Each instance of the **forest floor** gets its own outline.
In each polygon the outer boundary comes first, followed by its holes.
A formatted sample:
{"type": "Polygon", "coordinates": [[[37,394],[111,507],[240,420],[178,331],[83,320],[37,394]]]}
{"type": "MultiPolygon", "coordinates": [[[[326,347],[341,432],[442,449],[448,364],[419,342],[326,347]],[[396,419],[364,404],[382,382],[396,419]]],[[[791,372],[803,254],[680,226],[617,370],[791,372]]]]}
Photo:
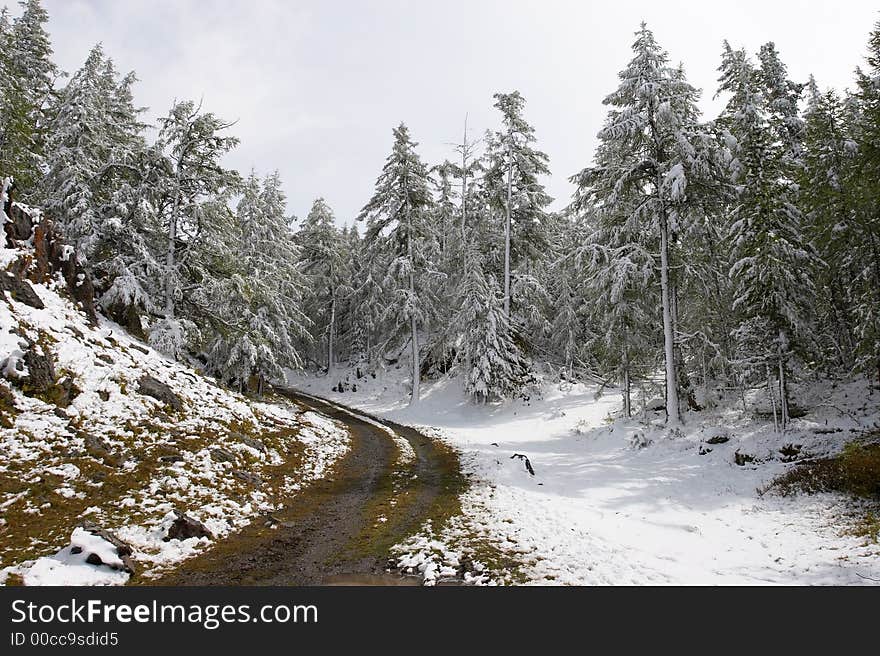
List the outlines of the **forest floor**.
{"type": "Polygon", "coordinates": [[[461,497],[462,513],[441,525],[426,523],[420,532],[392,548],[399,569],[421,575],[428,584],[441,581],[474,556],[475,543],[491,544],[504,557],[481,565],[481,582],[560,584],[880,584],[880,543],[862,526],[877,508],[837,493],[784,496],[769,488],[773,480],[799,464],[839,452],[848,441],[875,435],[880,417],[877,394],[864,380],[841,384],[815,381],[795,388],[796,401],[808,411],[780,437],[761,412],[761,392],[749,394],[745,410],[739,398],[709,400],[706,412],[688,414],[681,431],[667,431],[659,413],[621,420],[619,392],[590,385],[547,384],[538,399],[475,407],[462,395],[460,380],[448,378],[423,385],[422,402],[410,408],[404,368],[358,379],[349,369],[338,369],[330,376],[291,375],[288,382],[299,389],[412,426],[457,448],[470,485],[461,497]],[[527,457],[535,473],[531,475],[519,455],[527,457]]]}

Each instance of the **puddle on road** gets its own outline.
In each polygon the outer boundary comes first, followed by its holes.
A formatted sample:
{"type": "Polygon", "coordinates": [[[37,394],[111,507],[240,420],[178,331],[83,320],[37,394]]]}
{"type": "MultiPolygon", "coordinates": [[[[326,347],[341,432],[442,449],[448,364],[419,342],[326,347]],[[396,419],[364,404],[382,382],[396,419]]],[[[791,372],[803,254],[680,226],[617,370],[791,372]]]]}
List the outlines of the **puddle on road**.
{"type": "Polygon", "coordinates": [[[410,576],[402,576],[389,573],[387,574],[341,574],[332,576],[325,579],[322,584],[328,586],[391,586],[395,587],[402,586],[422,586],[422,578],[410,576]]]}

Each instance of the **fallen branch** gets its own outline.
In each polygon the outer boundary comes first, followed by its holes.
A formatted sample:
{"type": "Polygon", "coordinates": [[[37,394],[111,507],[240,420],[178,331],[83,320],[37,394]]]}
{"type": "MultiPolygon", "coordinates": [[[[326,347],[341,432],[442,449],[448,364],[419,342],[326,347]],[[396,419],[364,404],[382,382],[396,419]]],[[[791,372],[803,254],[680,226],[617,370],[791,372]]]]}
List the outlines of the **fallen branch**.
{"type": "Polygon", "coordinates": [[[510,457],[513,459],[517,458],[524,461],[525,467],[529,474],[533,476],[536,475],[528,457],[522,454],[515,454],[510,457]]]}

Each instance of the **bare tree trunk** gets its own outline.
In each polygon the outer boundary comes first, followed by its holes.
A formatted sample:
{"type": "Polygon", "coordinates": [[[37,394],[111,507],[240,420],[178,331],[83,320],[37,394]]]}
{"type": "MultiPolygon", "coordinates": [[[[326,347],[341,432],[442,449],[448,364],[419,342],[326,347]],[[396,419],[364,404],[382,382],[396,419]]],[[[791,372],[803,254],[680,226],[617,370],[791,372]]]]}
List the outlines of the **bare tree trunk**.
{"type": "Polygon", "coordinates": [[[789,422],[789,413],[787,393],[787,383],[786,385],[784,354],[781,342],[778,348],[779,385],[781,418],[781,425],[783,433],[786,429],[789,422]]]}
{"type": "Polygon", "coordinates": [[[168,241],[166,253],[165,292],[165,317],[170,320],[174,315],[174,271],[176,255],[176,242],[177,228],[180,194],[179,183],[178,181],[168,227],[168,241]]]}
{"type": "Polygon", "coordinates": [[[674,323],[672,314],[670,282],[669,277],[668,226],[667,218],[664,210],[661,216],[660,228],[661,238],[661,295],[664,329],[664,346],[666,381],[666,400],[667,422],[671,425],[677,425],[681,423],[675,356],[674,337],[674,323]]]}
{"type": "Polygon", "coordinates": [[[419,355],[418,332],[415,316],[411,316],[412,366],[412,373],[413,381],[410,405],[416,404],[420,399],[420,366],[419,355]]]}
{"type": "Polygon", "coordinates": [[[766,364],[767,382],[767,388],[771,403],[774,423],[774,430],[777,434],[779,431],[779,425],[777,413],[775,394],[774,394],[769,364],[766,364]]]}
{"type": "Polygon", "coordinates": [[[624,406],[624,411],[627,418],[631,418],[631,386],[629,366],[629,360],[628,351],[625,347],[624,352],[624,392],[623,396],[624,406]]]}
{"type": "Polygon", "coordinates": [[[334,349],[334,338],[336,318],[336,302],[335,289],[331,289],[331,309],[328,330],[328,354],[327,358],[328,366],[328,373],[331,371],[334,365],[335,356],[334,349]]]}
{"type": "Polygon", "coordinates": [[[466,255],[466,232],[467,210],[467,163],[469,155],[467,137],[467,127],[468,117],[466,113],[464,127],[464,133],[462,145],[462,178],[461,223],[461,243],[463,262],[465,261],[466,255]]]}
{"type": "MultiPolygon", "coordinates": [[[[418,336],[418,328],[415,314],[411,314],[410,319],[412,351],[412,387],[410,405],[416,404],[420,398],[420,370],[418,336]]],[[[407,244],[408,256],[410,261],[409,282],[409,291],[412,299],[415,299],[414,256],[414,251],[412,231],[412,226],[408,196],[407,195],[406,208],[407,230],[407,244]]]]}
{"type": "Polygon", "coordinates": [[[510,316],[510,306],[511,302],[510,289],[511,285],[510,274],[511,265],[510,261],[511,255],[511,213],[512,191],[512,174],[513,170],[512,151],[511,144],[508,142],[508,166],[507,195],[505,229],[505,251],[504,274],[505,278],[504,283],[504,314],[509,322],[510,316]]]}

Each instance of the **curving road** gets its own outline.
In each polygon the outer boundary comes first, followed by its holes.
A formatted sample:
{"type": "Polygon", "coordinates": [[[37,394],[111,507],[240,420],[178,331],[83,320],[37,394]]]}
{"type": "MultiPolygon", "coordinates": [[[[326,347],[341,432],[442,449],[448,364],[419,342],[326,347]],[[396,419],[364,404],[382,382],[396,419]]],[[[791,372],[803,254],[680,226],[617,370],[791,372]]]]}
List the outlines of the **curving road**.
{"type": "Polygon", "coordinates": [[[461,511],[457,500],[465,485],[455,451],[411,428],[402,426],[290,389],[278,389],[279,393],[303,406],[344,423],[351,434],[351,449],[327,478],[317,481],[296,495],[289,505],[272,515],[277,521],[273,528],[258,520],[197,556],[182,563],[179,568],[154,583],[172,585],[280,585],[393,584],[405,579],[386,574],[390,547],[416,532],[428,518],[436,523],[461,511]],[[408,441],[417,457],[404,465],[398,461],[399,449],[383,425],[408,441]]]}

